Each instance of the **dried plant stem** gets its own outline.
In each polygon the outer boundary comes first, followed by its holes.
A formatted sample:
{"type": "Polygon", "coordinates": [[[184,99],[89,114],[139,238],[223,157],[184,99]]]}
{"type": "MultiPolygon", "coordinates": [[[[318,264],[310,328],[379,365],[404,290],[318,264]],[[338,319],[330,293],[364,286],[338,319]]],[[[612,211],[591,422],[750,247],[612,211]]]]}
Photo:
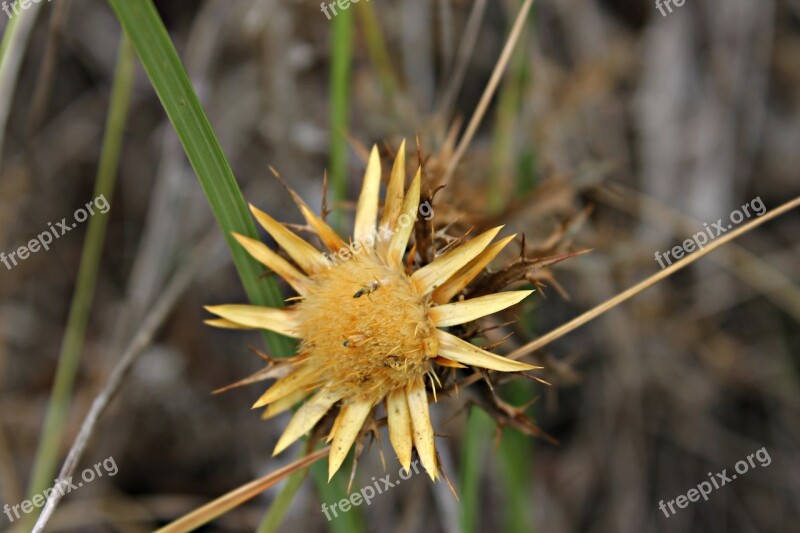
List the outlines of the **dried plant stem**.
{"type": "Polygon", "coordinates": [[[261,493],[297,471],[302,469],[327,456],[331,450],[329,446],[310,454],[282,468],[263,477],[246,484],[214,500],[166,526],[155,533],[182,533],[190,531],[218,517],[261,493]]]}
{"type": "Polygon", "coordinates": [[[437,112],[443,116],[448,116],[453,108],[457,96],[461,88],[466,72],[477,38],[487,3],[486,0],[476,0],[472,7],[459,47],[455,67],[448,83],[448,85],[438,106],[437,112]]]}
{"type": "MultiPolygon", "coordinates": [[[[788,314],[800,324],[800,287],[795,286],[789,277],[757,255],[732,242],[728,249],[732,257],[728,258],[723,256],[720,263],[731,270],[734,275],[765,297],[774,305],[788,314]]],[[[690,232],[699,226],[699,222],[684,214],[643,194],[620,184],[614,184],[609,188],[599,188],[596,193],[600,200],[634,216],[639,216],[661,227],[665,225],[674,227],[677,231],[690,232]]]]}
{"type": "Polygon", "coordinates": [[[583,325],[673,274],[744,234],[769,221],[776,218],[800,205],[800,196],[766,213],[760,217],[713,241],[702,250],[685,257],[679,261],[628,289],[620,293],[601,304],[539,338],[513,351],[507,357],[513,359],[518,359],[539,349],[583,325]]]}
{"type": "Polygon", "coordinates": [[[498,60],[494,70],[477,106],[448,166],[443,179],[444,184],[448,183],[461,159],[466,151],[484,115],[504,73],[508,64],[515,46],[520,36],[532,4],[534,0],[526,0],[519,12],[512,28],[511,32],[498,60]]]}
{"type": "MultiPolygon", "coordinates": [[[[269,509],[259,525],[257,533],[275,533],[279,530],[286,515],[296,495],[309,473],[309,469],[305,468],[297,471],[290,475],[270,505],[269,509]]],[[[313,451],[315,438],[306,438],[304,445],[298,454],[298,460],[313,451]]]]}
{"type": "MultiPolygon", "coordinates": [[[[92,304],[100,263],[109,214],[97,213],[89,221],[76,284],[58,360],[58,365],[30,481],[29,494],[37,494],[50,485],[56,470],[58,457],[84,343],[84,339],[92,304]]],[[[120,43],[116,72],[93,197],[103,196],[109,203],[113,202],[113,194],[124,130],[128,112],[134,72],[134,55],[129,43],[123,38],[120,43]]],[[[35,514],[30,514],[28,520],[35,518],[35,514]]]]}
{"type": "MultiPolygon", "coordinates": [[[[59,474],[59,480],[66,479],[73,475],[80,459],[94,431],[101,416],[115,395],[128,371],[137,358],[150,344],[156,332],[168,316],[178,299],[186,290],[197,272],[207,262],[206,251],[210,244],[204,240],[205,245],[201,244],[197,252],[173,278],[165,288],[150,314],[145,319],[141,327],[127,347],[121,359],[115,366],[102,390],[95,398],[82,424],[59,474]]],[[[44,508],[32,532],[37,533],[42,531],[63,496],[59,491],[54,491],[44,508]]]]}
{"type": "Polygon", "coordinates": [[[521,38],[521,45],[512,56],[513,62],[509,69],[509,74],[498,95],[491,141],[490,171],[488,179],[487,202],[490,212],[497,214],[503,211],[511,189],[510,184],[514,182],[515,170],[515,157],[514,142],[518,128],[519,114],[525,80],[525,39],[521,38]]]}

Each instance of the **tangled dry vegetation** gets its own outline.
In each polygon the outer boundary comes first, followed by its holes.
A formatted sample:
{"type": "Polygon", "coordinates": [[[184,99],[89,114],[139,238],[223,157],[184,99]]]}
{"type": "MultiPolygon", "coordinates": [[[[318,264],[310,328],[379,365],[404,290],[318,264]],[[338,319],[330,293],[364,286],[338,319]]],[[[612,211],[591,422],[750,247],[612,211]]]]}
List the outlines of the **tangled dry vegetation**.
{"type": "MultiPolygon", "coordinates": [[[[469,299],[511,288],[537,291],[513,309],[461,327],[459,334],[505,355],[659,270],[653,252],[669,248],[756,196],[770,209],[800,194],[800,6],[795,0],[697,0],[663,18],[649,0],[537,0],[474,139],[462,157],[458,146],[509,36],[518,1],[372,0],[370,9],[352,9],[354,40],[349,96],[347,190],[323,192],[322,173],[330,164],[331,23],[314,4],[273,0],[184,0],[156,3],[246,198],[300,234],[309,229],[269,167],[274,167],[317,213],[330,211],[335,222],[349,229],[363,169],[373,142],[388,161],[407,138],[409,182],[418,164],[423,168],[421,198],[436,214],[418,222],[412,239],[420,266],[471,237],[504,223],[503,235],[519,235],[462,294],[469,299]]],[[[534,380],[508,374],[451,372],[431,411],[440,463],[461,500],[457,502],[447,484],[415,475],[372,502],[328,522],[319,506],[345,496],[349,470],[328,486],[315,470],[293,496],[280,530],[325,531],[791,531],[800,518],[800,290],[798,280],[800,216],[796,210],[756,230],[525,359],[543,368],[534,380]],[[667,519],[657,507],[764,446],[773,460],[667,519]]],[[[261,369],[264,340],[258,332],[224,331],[202,326],[209,303],[246,301],[208,202],[145,73],[137,66],[112,207],[72,401],[58,450],[60,466],[93,401],[123,354],[141,351],[90,439],[79,469],[113,455],[120,471],[65,497],[47,528],[51,531],[148,531],[238,486],[293,462],[295,452],[270,456],[287,420],[263,420],[250,407],[264,388],[242,387],[216,396],[209,393],[261,369]]],[[[121,31],[110,7],[99,0],[44,3],[25,49],[9,51],[22,65],[13,91],[0,86],[0,102],[8,108],[0,171],[0,250],[12,250],[91,199],[121,31]]],[[[81,226],[11,270],[0,270],[0,502],[25,500],[78,272],[85,228],[81,226]]],[[[214,521],[204,531],[254,531],[281,490],[276,487],[214,521]]],[[[352,483],[355,490],[385,475],[378,443],[368,440],[352,483]]],[[[385,437],[386,474],[397,469],[385,437]]]]}

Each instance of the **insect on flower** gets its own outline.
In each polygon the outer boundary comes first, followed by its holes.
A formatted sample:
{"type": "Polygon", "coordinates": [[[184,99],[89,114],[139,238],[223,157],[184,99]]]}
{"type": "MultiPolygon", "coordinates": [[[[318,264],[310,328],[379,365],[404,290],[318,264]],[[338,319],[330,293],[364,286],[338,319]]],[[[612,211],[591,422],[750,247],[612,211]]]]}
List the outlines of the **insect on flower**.
{"type": "MultiPolygon", "coordinates": [[[[265,419],[286,411],[302,401],[276,445],[273,454],[280,453],[317,425],[328,411],[339,408],[328,439],[332,444],[329,460],[329,478],[335,474],[378,404],[385,403],[390,441],[403,468],[408,472],[414,448],[432,480],[438,476],[434,436],[429,413],[426,377],[436,387],[435,366],[462,368],[468,366],[506,372],[531,370],[536,367],[493,354],[441,329],[469,322],[516,304],[534,291],[509,291],[450,303],[515,236],[491,243],[503,227],[494,228],[444,253],[425,266],[407,274],[405,256],[413,226],[402,221],[412,220],[420,204],[420,169],[405,192],[405,146],[403,142],[393,165],[379,224],[391,230],[391,239],[375,239],[378,218],[381,165],[376,147],[371,150],[357,207],[353,240],[368,244],[365,251],[346,261],[329,267],[320,251],[262,211],[250,206],[255,217],[292,259],[294,265],[257,240],[234,234],[239,243],[255,258],[286,280],[302,298],[284,309],[244,305],[223,305],[206,307],[219,318],[206,322],[214,326],[237,329],[266,329],[300,340],[297,357],[279,364],[286,370],[252,407],[265,407],[265,419]]],[[[346,247],[345,241],[293,193],[304,217],[330,251],[346,247]]]]}
{"type": "Polygon", "coordinates": [[[357,291],[353,296],[353,298],[359,298],[362,296],[370,294],[376,291],[380,287],[380,283],[377,279],[368,284],[357,291]]]}

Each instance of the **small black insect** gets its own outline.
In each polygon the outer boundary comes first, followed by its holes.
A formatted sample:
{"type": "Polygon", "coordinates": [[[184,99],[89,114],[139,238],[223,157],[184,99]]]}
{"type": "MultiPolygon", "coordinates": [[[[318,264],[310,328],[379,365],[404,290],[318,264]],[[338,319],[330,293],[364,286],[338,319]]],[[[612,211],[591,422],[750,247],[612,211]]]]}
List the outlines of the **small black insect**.
{"type": "Polygon", "coordinates": [[[360,289],[353,295],[353,298],[359,298],[365,295],[371,294],[377,290],[380,286],[379,280],[374,280],[376,281],[371,282],[360,289]]]}

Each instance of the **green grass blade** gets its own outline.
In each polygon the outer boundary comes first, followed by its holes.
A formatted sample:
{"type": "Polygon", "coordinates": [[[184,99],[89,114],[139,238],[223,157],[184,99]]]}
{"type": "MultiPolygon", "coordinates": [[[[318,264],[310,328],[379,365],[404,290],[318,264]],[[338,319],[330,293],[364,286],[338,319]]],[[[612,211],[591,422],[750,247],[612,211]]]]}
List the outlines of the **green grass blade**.
{"type": "Polygon", "coordinates": [[[390,99],[396,93],[397,83],[378,16],[374,5],[369,2],[360,2],[357,7],[358,13],[366,43],[367,51],[376,70],[385,98],[390,99]]]}
{"type": "Polygon", "coordinates": [[[14,17],[10,19],[5,28],[3,36],[2,41],[0,41],[0,65],[1,65],[7,51],[14,36],[20,17],[14,17]]]}
{"type": "Polygon", "coordinates": [[[32,5],[10,19],[6,26],[0,46],[0,156],[5,142],[5,135],[15,90],[22,68],[22,62],[34,29],[38,15],[43,5],[38,3],[32,5]]]}
{"type": "MultiPolygon", "coordinates": [[[[334,202],[340,202],[347,197],[347,157],[348,143],[347,138],[349,107],[353,21],[349,10],[342,10],[332,20],[332,48],[330,80],[331,99],[330,132],[330,180],[334,202]]],[[[342,223],[340,214],[335,212],[332,220],[335,227],[341,230],[342,223]]]]}
{"type": "MultiPolygon", "coordinates": [[[[57,370],[30,482],[29,495],[33,496],[51,485],[55,476],[59,450],[72,396],[76,376],[84,343],[84,338],[94,293],[109,214],[98,212],[89,220],[74,293],[65,332],[60,351],[57,370]]],[[[127,40],[121,39],[116,71],[95,185],[94,199],[102,195],[111,206],[120,152],[130,99],[134,67],[133,53],[127,40]]],[[[27,516],[22,528],[28,532],[39,513],[35,512],[27,516]]]]}
{"type": "MultiPolygon", "coordinates": [[[[257,239],[256,229],[227,159],[193,88],[183,65],[151,0],[108,0],[135,50],[179,138],[206,195],[215,217],[227,241],[241,281],[252,304],[277,307],[282,305],[282,298],[277,285],[272,279],[258,279],[263,269],[231,236],[231,232],[237,232],[257,239]]],[[[273,354],[280,356],[288,355],[293,351],[289,339],[266,331],[267,342],[273,354]]]]}
{"type": "Polygon", "coordinates": [[[480,501],[480,480],[482,472],[481,466],[486,463],[486,455],[489,448],[489,437],[494,434],[495,426],[493,420],[480,408],[473,406],[470,410],[463,446],[461,462],[461,485],[460,489],[461,529],[462,533],[472,533],[476,531],[479,524],[478,510],[483,508],[480,501]]]}
{"type": "MultiPolygon", "coordinates": [[[[504,518],[504,530],[514,533],[532,533],[536,530],[531,505],[533,494],[535,455],[537,439],[512,428],[504,428],[498,452],[499,466],[501,474],[504,508],[502,514],[504,518]]],[[[501,387],[500,396],[506,401],[517,406],[526,405],[537,393],[536,387],[529,381],[519,378],[501,387]]],[[[538,305],[537,300],[526,301],[520,312],[520,319],[518,323],[527,336],[533,337],[537,335],[536,326],[538,322],[538,305]]],[[[536,410],[539,404],[534,404],[529,410],[536,410]]],[[[524,288],[534,289],[534,285],[529,285],[524,288]]]]}
{"type": "MultiPolygon", "coordinates": [[[[520,143],[515,141],[515,135],[520,131],[519,124],[525,88],[529,77],[528,73],[527,34],[523,32],[512,57],[508,73],[499,92],[497,108],[491,143],[491,153],[488,194],[488,206],[491,213],[497,214],[502,212],[508,199],[506,195],[515,193],[506,181],[514,179],[517,169],[514,162],[515,150],[520,143]]],[[[512,188],[518,191],[519,186],[512,188]]]]}
{"type": "MultiPolygon", "coordinates": [[[[346,488],[352,460],[348,458],[342,466],[339,473],[328,483],[328,462],[321,462],[314,465],[311,469],[321,504],[327,504],[328,508],[344,499],[349,497],[346,488]]],[[[364,531],[364,522],[360,507],[353,506],[348,511],[343,513],[337,507],[336,512],[329,510],[331,520],[328,522],[329,530],[334,533],[359,533],[364,531]]],[[[324,512],[320,510],[321,515],[325,517],[324,512]]],[[[357,477],[354,481],[354,488],[357,481],[357,477]]]]}
{"type": "MultiPolygon", "coordinates": [[[[523,434],[516,429],[506,428],[503,432],[497,455],[501,474],[504,507],[502,514],[504,518],[504,531],[511,533],[531,533],[535,531],[530,514],[532,497],[531,490],[533,479],[532,473],[533,455],[535,448],[535,439],[523,434]]],[[[530,388],[527,383],[518,380],[510,383],[506,386],[502,397],[516,405],[522,405],[528,400],[531,394],[530,388]]]]}
{"type": "MultiPolygon", "coordinates": [[[[307,468],[293,474],[288,478],[276,497],[258,528],[257,533],[277,533],[294,498],[308,474],[307,468]]],[[[305,455],[304,451],[301,455],[305,455]]]]}

